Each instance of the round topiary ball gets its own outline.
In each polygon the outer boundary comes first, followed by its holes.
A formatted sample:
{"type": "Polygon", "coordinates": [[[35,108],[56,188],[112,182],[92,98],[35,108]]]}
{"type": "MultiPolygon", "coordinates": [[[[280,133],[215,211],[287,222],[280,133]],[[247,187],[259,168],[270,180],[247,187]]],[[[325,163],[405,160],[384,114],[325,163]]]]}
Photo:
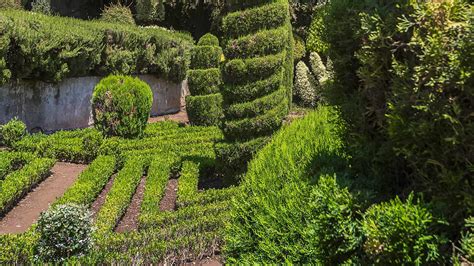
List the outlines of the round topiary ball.
{"type": "Polygon", "coordinates": [[[92,108],[95,127],[107,136],[118,136],[128,138],[133,138],[141,136],[148,120],[153,101],[152,92],[148,84],[137,78],[128,76],[112,75],[101,80],[94,90],[92,98],[92,108]]]}
{"type": "Polygon", "coordinates": [[[219,41],[217,37],[212,34],[208,33],[204,35],[199,39],[197,46],[219,46],[219,41]]]}
{"type": "Polygon", "coordinates": [[[45,262],[52,261],[63,261],[72,256],[81,256],[86,254],[92,247],[92,235],[93,231],[91,214],[87,207],[73,204],[66,204],[54,207],[42,213],[38,221],[36,229],[39,236],[35,252],[38,259],[45,262]]]}

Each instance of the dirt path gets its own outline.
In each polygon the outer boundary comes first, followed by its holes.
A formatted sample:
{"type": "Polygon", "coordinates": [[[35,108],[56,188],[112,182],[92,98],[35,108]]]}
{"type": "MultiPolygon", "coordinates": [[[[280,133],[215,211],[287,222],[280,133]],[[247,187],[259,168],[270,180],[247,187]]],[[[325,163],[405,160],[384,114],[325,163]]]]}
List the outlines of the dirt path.
{"type": "Polygon", "coordinates": [[[186,110],[181,110],[181,111],[175,114],[166,115],[154,117],[149,118],[148,123],[152,123],[164,121],[174,121],[180,123],[188,124],[189,122],[189,118],[188,118],[186,110]]]}
{"type": "Polygon", "coordinates": [[[164,195],[160,203],[160,210],[163,211],[171,211],[175,210],[176,206],[177,193],[178,185],[178,179],[170,179],[167,184],[164,195]]]}
{"type": "Polygon", "coordinates": [[[104,203],[105,203],[106,197],[111,188],[112,188],[114,180],[116,176],[117,175],[112,175],[112,176],[109,180],[104,188],[96,199],[93,203],[91,207],[91,210],[93,218],[95,218],[95,217],[104,203]]]}
{"type": "Polygon", "coordinates": [[[67,189],[72,185],[79,175],[87,166],[83,165],[57,162],[51,170],[52,175],[42,182],[22,199],[0,222],[0,234],[15,233],[25,232],[39,217],[40,213],[48,209],[49,205],[55,201],[59,197],[63,195],[67,189]]]}
{"type": "Polygon", "coordinates": [[[140,184],[138,186],[130,204],[125,214],[122,218],[115,230],[115,232],[121,233],[133,231],[137,230],[138,226],[138,219],[140,212],[140,207],[143,200],[144,191],[146,182],[146,177],[142,177],[140,184]]]}

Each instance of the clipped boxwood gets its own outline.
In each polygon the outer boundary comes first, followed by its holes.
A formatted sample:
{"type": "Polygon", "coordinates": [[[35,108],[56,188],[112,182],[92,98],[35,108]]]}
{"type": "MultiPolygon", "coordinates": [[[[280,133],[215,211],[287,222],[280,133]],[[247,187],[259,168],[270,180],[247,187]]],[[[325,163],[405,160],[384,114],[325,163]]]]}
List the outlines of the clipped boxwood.
{"type": "Polygon", "coordinates": [[[199,46],[219,46],[219,39],[215,36],[209,33],[204,34],[199,40],[197,44],[199,46]]]}
{"type": "Polygon", "coordinates": [[[222,103],[222,95],[218,93],[214,94],[195,96],[186,96],[186,108],[189,119],[193,125],[208,126],[214,125],[218,125],[221,120],[223,116],[222,103]]]}
{"type": "Polygon", "coordinates": [[[247,84],[251,82],[255,82],[269,77],[273,74],[281,69],[284,63],[285,55],[287,53],[281,53],[279,54],[247,59],[237,59],[231,60],[225,64],[223,71],[223,79],[226,84],[247,84]]]}
{"type": "Polygon", "coordinates": [[[11,147],[17,142],[21,140],[26,134],[26,126],[22,121],[17,118],[14,118],[7,123],[8,124],[2,125],[0,127],[0,142],[9,147],[11,147]]]}
{"type": "Polygon", "coordinates": [[[222,54],[222,48],[215,46],[195,46],[191,51],[191,60],[190,69],[198,69],[215,68],[219,66],[221,60],[222,54]]]}
{"type": "Polygon", "coordinates": [[[207,68],[209,69],[204,69],[188,70],[188,84],[191,95],[198,95],[213,94],[219,92],[219,87],[222,83],[222,81],[219,68],[207,68]]]}
{"type": "Polygon", "coordinates": [[[275,91],[279,89],[281,85],[283,74],[283,72],[277,73],[265,79],[250,83],[241,85],[235,84],[225,84],[222,88],[222,94],[226,95],[225,100],[226,102],[235,103],[240,103],[250,101],[257,98],[264,96],[275,91]]]}
{"type": "Polygon", "coordinates": [[[286,90],[282,87],[281,89],[270,94],[250,102],[241,103],[237,103],[226,107],[225,111],[226,117],[233,118],[240,118],[251,117],[261,115],[268,111],[272,109],[280,103],[285,101],[286,94],[286,90]]]}
{"type": "Polygon", "coordinates": [[[151,108],[153,99],[150,87],[144,82],[136,78],[127,76],[113,75],[103,79],[95,88],[92,98],[92,108],[95,127],[106,135],[111,136],[119,136],[129,138],[137,137],[142,134],[147,122],[151,108]]]}

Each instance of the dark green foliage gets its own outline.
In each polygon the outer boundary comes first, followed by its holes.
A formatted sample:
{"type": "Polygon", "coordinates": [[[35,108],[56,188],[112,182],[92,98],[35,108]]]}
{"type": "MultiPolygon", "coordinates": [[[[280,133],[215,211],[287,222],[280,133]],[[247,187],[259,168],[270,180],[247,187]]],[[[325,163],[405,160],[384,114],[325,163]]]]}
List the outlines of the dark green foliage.
{"type": "Polygon", "coordinates": [[[294,49],[294,59],[295,63],[301,60],[306,56],[306,52],[305,41],[300,37],[294,34],[293,37],[295,42],[294,49]]]}
{"type": "Polygon", "coordinates": [[[86,254],[92,247],[92,215],[88,209],[81,205],[67,204],[57,206],[41,214],[37,224],[36,231],[39,235],[39,239],[36,248],[36,252],[39,259],[43,261],[58,262],[63,261],[72,256],[81,256],[86,254]]]}
{"type": "Polygon", "coordinates": [[[259,80],[265,79],[269,77],[273,74],[281,69],[284,63],[285,55],[287,53],[280,53],[282,54],[270,55],[262,57],[258,57],[249,59],[235,59],[230,61],[225,64],[223,71],[223,79],[226,84],[247,84],[251,82],[256,82],[259,80]]]}
{"type": "Polygon", "coordinates": [[[229,263],[245,264],[285,262],[297,264],[335,264],[333,260],[344,261],[353,250],[358,241],[353,218],[355,203],[347,191],[336,186],[332,175],[345,168],[347,159],[342,151],[343,145],[341,138],[342,128],[338,113],[328,108],[321,108],[316,111],[282,129],[255,157],[249,165],[249,169],[241,184],[241,189],[233,202],[230,221],[227,225],[225,253],[229,263]],[[330,174],[329,179],[322,180],[317,186],[318,177],[330,174]],[[340,237],[346,240],[342,242],[340,237]]]}
{"type": "Polygon", "coordinates": [[[52,15],[51,2],[51,0],[33,0],[33,1],[31,4],[31,11],[36,13],[40,13],[46,15],[52,15]]]}
{"type": "Polygon", "coordinates": [[[129,7],[123,5],[119,3],[117,4],[112,4],[108,6],[106,6],[102,12],[101,16],[101,20],[109,23],[113,23],[126,24],[135,25],[135,21],[134,21],[132,13],[129,7]]]}
{"type": "Polygon", "coordinates": [[[474,217],[471,216],[465,220],[465,230],[462,234],[461,245],[462,256],[469,261],[472,262],[474,261],[474,217]]]}
{"type": "Polygon", "coordinates": [[[260,31],[252,35],[249,35],[235,39],[229,41],[226,46],[225,50],[226,58],[230,59],[239,58],[248,58],[253,57],[279,53],[283,51],[288,44],[288,32],[286,26],[279,27],[281,28],[260,31]]]}
{"type": "Polygon", "coordinates": [[[144,82],[136,78],[124,76],[110,76],[101,80],[94,90],[92,98],[92,103],[93,115],[96,128],[108,136],[120,136],[128,138],[132,138],[141,136],[148,120],[153,100],[152,96],[152,92],[149,86],[144,82]]]}
{"type": "Polygon", "coordinates": [[[21,1],[19,0],[2,0],[0,3],[0,9],[21,9],[21,1]]]}
{"type": "Polygon", "coordinates": [[[191,69],[201,69],[214,68],[219,67],[222,56],[222,49],[217,46],[195,46],[191,51],[191,66],[190,64],[191,69]]]}
{"type": "Polygon", "coordinates": [[[11,78],[18,79],[34,79],[52,82],[57,82],[65,78],[89,75],[106,75],[111,73],[130,74],[156,74],[176,82],[184,81],[189,62],[189,49],[192,44],[192,40],[190,36],[154,28],[139,28],[133,25],[117,24],[111,24],[100,21],[84,21],[70,18],[46,16],[19,11],[9,11],[1,10],[0,15],[0,21],[5,22],[0,29],[0,61],[6,60],[6,68],[0,63],[1,80],[10,80],[9,75],[5,71],[11,72],[11,78]],[[10,38],[7,42],[1,38],[3,25],[6,25],[5,33],[10,38]],[[8,48],[8,55],[2,53],[6,44],[8,48]]]}
{"type": "Polygon", "coordinates": [[[192,124],[204,126],[219,125],[220,122],[223,116],[222,105],[222,95],[219,93],[215,94],[192,96],[186,96],[186,109],[189,119],[192,124]]]}
{"type": "Polygon", "coordinates": [[[11,120],[6,124],[0,126],[0,142],[9,147],[11,147],[17,142],[21,140],[26,134],[26,126],[22,121],[17,119],[18,118],[15,118],[11,120]]]}
{"type": "Polygon", "coordinates": [[[252,117],[261,115],[267,112],[277,106],[282,102],[285,102],[286,94],[286,90],[282,87],[281,89],[260,98],[257,98],[256,100],[243,103],[236,103],[226,107],[225,109],[226,117],[237,119],[240,118],[252,117]]]}
{"type": "Polygon", "coordinates": [[[282,80],[283,73],[277,73],[265,79],[250,83],[241,85],[233,84],[226,84],[222,89],[222,93],[226,95],[226,101],[233,103],[240,103],[249,101],[253,99],[256,99],[268,94],[272,93],[280,88],[282,80]]]}
{"type": "Polygon", "coordinates": [[[207,68],[209,69],[204,69],[188,70],[188,84],[191,95],[202,95],[211,94],[219,92],[219,88],[222,83],[221,76],[219,68],[207,68]]]}
{"type": "Polygon", "coordinates": [[[404,204],[398,197],[391,201],[371,206],[365,213],[362,222],[362,228],[366,238],[364,245],[364,250],[373,264],[386,265],[417,264],[433,263],[439,260],[439,246],[441,242],[440,237],[431,233],[430,228],[434,225],[435,220],[429,210],[419,202],[413,202],[413,195],[411,195],[404,204]]]}
{"type": "Polygon", "coordinates": [[[197,44],[199,46],[219,46],[219,39],[215,36],[209,33],[208,33],[204,35],[203,35],[199,40],[197,44]]]}

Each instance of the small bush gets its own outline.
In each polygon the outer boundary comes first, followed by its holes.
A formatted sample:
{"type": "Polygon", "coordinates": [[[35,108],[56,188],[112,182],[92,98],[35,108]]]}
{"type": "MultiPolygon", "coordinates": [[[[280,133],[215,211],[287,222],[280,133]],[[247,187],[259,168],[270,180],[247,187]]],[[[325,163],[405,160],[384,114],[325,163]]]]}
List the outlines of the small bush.
{"type": "Polygon", "coordinates": [[[66,205],[60,205],[47,211],[42,213],[38,221],[36,229],[39,235],[39,239],[36,248],[36,252],[39,259],[45,261],[63,261],[72,256],[81,256],[86,254],[92,247],[92,221],[91,214],[87,208],[80,205],[68,204],[66,205]]]}
{"type": "Polygon", "coordinates": [[[186,96],[186,108],[189,119],[193,125],[207,126],[218,125],[223,117],[222,102],[222,95],[218,93],[217,94],[213,94],[198,96],[186,96]]]}
{"type": "Polygon", "coordinates": [[[135,21],[134,21],[132,13],[129,7],[125,6],[121,4],[112,4],[110,5],[105,7],[101,15],[101,20],[112,23],[128,24],[135,25],[135,21]]]}
{"type": "Polygon", "coordinates": [[[31,3],[32,7],[31,11],[34,12],[43,14],[47,15],[51,15],[52,13],[50,0],[36,0],[31,3]]]}
{"type": "Polygon", "coordinates": [[[97,131],[93,131],[86,133],[82,140],[82,144],[85,156],[86,156],[87,161],[92,161],[98,154],[98,152],[103,140],[103,137],[101,133],[97,131]]]}
{"type": "Polygon", "coordinates": [[[220,68],[207,68],[209,69],[204,69],[188,70],[188,84],[191,95],[201,95],[217,93],[219,91],[219,87],[222,83],[220,72],[220,68]]]}
{"type": "Polygon", "coordinates": [[[311,52],[310,55],[310,66],[313,73],[317,80],[320,85],[324,85],[327,81],[329,77],[329,75],[325,65],[324,64],[320,56],[317,52],[311,52]]]}
{"type": "Polygon", "coordinates": [[[204,35],[203,35],[199,40],[197,44],[199,46],[219,46],[219,39],[215,36],[209,33],[208,33],[204,35]]]}
{"type": "Polygon", "coordinates": [[[294,53],[294,59],[295,63],[303,59],[304,56],[305,58],[306,52],[305,43],[303,39],[300,37],[294,34],[295,45],[294,46],[294,50],[293,55],[294,53]]]}
{"type": "Polygon", "coordinates": [[[5,145],[9,147],[12,147],[14,143],[19,141],[24,137],[26,133],[26,129],[27,129],[25,124],[17,118],[15,118],[11,120],[6,124],[0,127],[0,139],[3,143],[5,145]]]}
{"type": "Polygon", "coordinates": [[[382,265],[421,264],[436,262],[439,258],[438,250],[439,252],[440,237],[429,231],[435,220],[429,210],[419,203],[413,203],[413,193],[404,204],[398,197],[388,202],[374,205],[369,208],[364,215],[362,223],[362,228],[366,238],[364,249],[372,262],[382,265]]]}
{"type": "Polygon", "coordinates": [[[294,91],[295,96],[300,100],[302,105],[310,107],[315,107],[318,99],[317,88],[318,88],[318,84],[315,78],[312,74],[309,69],[304,62],[301,61],[297,64],[296,69],[294,91]]]}
{"type": "Polygon", "coordinates": [[[92,98],[92,103],[93,115],[96,128],[108,136],[118,136],[130,138],[137,137],[142,134],[148,119],[152,104],[152,92],[149,86],[144,82],[136,78],[125,76],[116,76],[112,75],[100,81],[94,90],[92,98]]]}
{"type": "Polygon", "coordinates": [[[195,46],[191,51],[191,66],[190,64],[191,69],[200,69],[215,68],[219,66],[221,61],[222,51],[221,47],[215,46],[195,46]]]}

